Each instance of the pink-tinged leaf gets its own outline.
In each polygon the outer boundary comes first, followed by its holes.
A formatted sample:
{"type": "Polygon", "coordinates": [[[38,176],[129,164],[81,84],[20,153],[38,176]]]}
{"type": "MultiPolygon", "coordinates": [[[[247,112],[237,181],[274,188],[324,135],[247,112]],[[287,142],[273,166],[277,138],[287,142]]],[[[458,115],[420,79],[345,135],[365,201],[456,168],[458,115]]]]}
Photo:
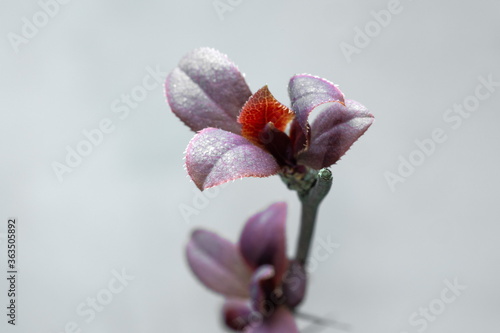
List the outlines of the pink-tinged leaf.
{"type": "Polygon", "coordinates": [[[249,218],[240,236],[239,245],[240,250],[244,258],[254,270],[263,265],[272,265],[275,271],[275,275],[273,279],[276,285],[281,282],[282,277],[288,265],[288,260],[286,257],[286,236],[285,232],[286,212],[286,203],[280,202],[272,205],[263,211],[256,214],[249,218]]]}
{"type": "Polygon", "coordinates": [[[187,246],[186,252],[189,265],[193,272],[204,285],[214,291],[229,297],[249,298],[249,287],[251,280],[251,271],[241,256],[236,246],[230,242],[211,232],[204,230],[195,230],[187,246]]]}
{"type": "Polygon", "coordinates": [[[299,333],[298,329],[292,314],[286,307],[280,306],[281,307],[276,307],[269,317],[264,317],[263,323],[256,323],[249,328],[248,333],[299,333]]]}
{"type": "Polygon", "coordinates": [[[298,156],[298,162],[309,166],[315,169],[319,169],[330,166],[338,161],[347,151],[356,140],[367,130],[374,120],[373,116],[363,105],[351,100],[346,100],[345,106],[338,102],[330,103],[318,116],[311,127],[311,141],[309,147],[298,156]]]}
{"type": "Polygon", "coordinates": [[[271,294],[276,287],[274,281],[275,271],[273,266],[269,265],[263,265],[258,267],[251,279],[250,294],[252,306],[256,311],[262,312],[266,311],[270,304],[268,304],[269,299],[268,299],[271,294]]]}
{"type": "Polygon", "coordinates": [[[243,331],[249,324],[254,312],[251,307],[248,301],[243,300],[239,299],[227,299],[223,307],[224,321],[228,327],[237,331],[243,331]]]}
{"type": "Polygon", "coordinates": [[[294,75],[290,80],[288,88],[289,94],[291,100],[292,110],[295,112],[297,121],[304,133],[307,133],[307,120],[310,112],[316,107],[324,103],[336,101],[344,102],[344,95],[334,84],[324,79],[314,76],[306,74],[294,75]]]}
{"type": "Polygon", "coordinates": [[[301,303],[305,295],[307,283],[307,277],[306,272],[303,266],[296,260],[291,261],[287,271],[284,277],[282,286],[284,297],[289,308],[294,308],[301,303]]]}
{"type": "Polygon", "coordinates": [[[252,94],[243,76],[234,63],[225,55],[214,49],[208,48],[200,48],[192,51],[183,57],[178,66],[168,75],[165,86],[167,100],[173,112],[188,126],[195,132],[207,127],[220,128],[235,133],[240,133],[242,127],[236,120],[241,108],[252,94]]]}
{"type": "Polygon", "coordinates": [[[190,142],[186,151],[186,164],[187,170],[197,187],[201,190],[218,185],[233,180],[245,177],[265,177],[276,174],[279,170],[279,166],[273,157],[268,153],[241,136],[219,129],[211,128],[207,128],[198,133],[190,142]]]}

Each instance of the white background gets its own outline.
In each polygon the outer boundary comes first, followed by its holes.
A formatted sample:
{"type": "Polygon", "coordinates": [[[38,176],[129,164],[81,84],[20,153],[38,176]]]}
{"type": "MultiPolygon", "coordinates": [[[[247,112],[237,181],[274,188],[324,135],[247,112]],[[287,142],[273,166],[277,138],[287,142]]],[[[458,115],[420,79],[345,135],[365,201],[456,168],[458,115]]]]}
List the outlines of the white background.
{"type": "MultiPolygon", "coordinates": [[[[500,82],[500,1],[457,1],[401,0],[399,13],[371,37],[369,44],[348,59],[341,50],[342,42],[354,45],[355,28],[363,29],[375,19],[370,13],[388,8],[388,1],[289,0],[285,1],[233,1],[233,8],[219,16],[211,0],[171,1],[70,1],[16,49],[8,37],[22,34],[23,26],[42,10],[36,1],[2,1],[0,11],[1,46],[0,107],[0,211],[1,273],[6,271],[5,238],[7,217],[19,218],[18,325],[14,328],[6,324],[7,283],[0,272],[1,332],[61,333],[73,321],[81,332],[223,332],[219,312],[223,299],[198,283],[185,264],[184,247],[193,228],[203,226],[235,241],[247,217],[276,201],[288,202],[288,250],[294,254],[300,208],[295,194],[288,191],[278,178],[241,180],[219,190],[197,214],[184,219],[179,210],[182,205],[194,206],[197,190],[183,168],[183,152],[193,133],[171,113],[159,84],[122,120],[111,104],[140,86],[150,67],[168,73],[185,53],[198,46],[211,46],[227,54],[239,66],[254,92],[266,83],[281,102],[289,104],[286,88],[289,78],[296,73],[311,73],[338,83],[347,97],[362,102],[376,116],[376,122],[333,169],[334,186],[321,207],[313,248],[328,237],[340,246],[311,272],[309,292],[301,311],[351,324],[351,332],[387,333],[442,332],[495,332],[500,327],[500,239],[498,192],[500,86],[454,129],[443,117],[448,109],[474,95],[480,76],[500,82]],[[392,191],[383,174],[399,172],[400,156],[406,159],[418,149],[415,140],[429,139],[435,128],[441,128],[448,138],[392,191]],[[52,163],[65,163],[68,146],[74,150],[85,137],[81,131],[94,129],[107,117],[115,128],[59,182],[52,163]],[[89,321],[75,311],[90,298],[105,294],[114,272],[123,270],[134,279],[89,321]],[[467,288],[425,327],[409,323],[409,317],[421,307],[437,306],[446,282],[456,280],[467,288]]],[[[335,328],[314,329],[308,332],[336,332],[335,328]]],[[[304,321],[298,321],[301,328],[311,325],[304,321]]]]}

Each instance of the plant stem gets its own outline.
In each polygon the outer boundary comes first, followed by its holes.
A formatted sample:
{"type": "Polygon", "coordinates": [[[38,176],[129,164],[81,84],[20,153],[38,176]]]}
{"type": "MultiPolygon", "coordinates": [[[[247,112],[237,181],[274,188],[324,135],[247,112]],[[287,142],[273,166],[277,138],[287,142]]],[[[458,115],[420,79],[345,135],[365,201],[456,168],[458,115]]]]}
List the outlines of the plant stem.
{"type": "Polygon", "coordinates": [[[320,203],[328,193],[332,185],[332,172],[325,168],[318,171],[314,185],[306,193],[302,194],[299,191],[299,198],[302,204],[300,233],[299,231],[299,238],[296,255],[296,259],[301,265],[305,265],[306,263],[314,231],[315,223],[318,210],[320,203]]]}

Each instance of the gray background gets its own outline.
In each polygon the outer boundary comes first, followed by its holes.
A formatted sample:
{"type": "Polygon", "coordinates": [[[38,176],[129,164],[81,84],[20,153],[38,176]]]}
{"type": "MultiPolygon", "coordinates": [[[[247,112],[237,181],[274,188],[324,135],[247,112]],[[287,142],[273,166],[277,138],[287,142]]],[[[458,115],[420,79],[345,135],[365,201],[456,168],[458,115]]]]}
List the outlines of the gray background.
{"type": "MultiPolygon", "coordinates": [[[[473,95],[480,76],[500,82],[500,1],[457,1],[401,0],[400,11],[348,62],[340,47],[342,42],[354,44],[355,27],[362,29],[374,19],[370,12],[386,9],[390,1],[233,1],[232,10],[219,17],[210,0],[172,1],[69,1],[15,53],[8,33],[21,34],[24,16],[29,22],[42,8],[34,1],[2,1],[0,12],[1,30],[0,123],[1,161],[0,212],[1,272],[6,272],[5,239],[7,217],[19,218],[19,271],[18,326],[6,325],[6,281],[0,273],[1,332],[64,332],[67,323],[74,322],[82,332],[220,332],[221,297],[210,292],[197,282],[186,265],[183,250],[192,229],[201,225],[236,241],[245,218],[276,201],[288,201],[288,247],[290,255],[295,251],[299,209],[295,194],[286,190],[278,178],[239,180],[211,193],[212,197],[186,220],[178,207],[193,206],[198,193],[183,167],[183,151],[193,134],[171,113],[159,85],[122,120],[112,107],[112,102],[140,86],[149,69],[160,68],[164,77],[187,51],[200,46],[211,46],[227,54],[242,69],[253,92],[266,83],[281,102],[289,104],[286,88],[289,78],[295,73],[311,73],[338,83],[347,97],[364,103],[376,117],[375,123],[334,168],[334,187],[321,208],[313,248],[328,237],[339,246],[311,270],[309,293],[301,311],[351,324],[351,332],[389,333],[414,332],[492,332],[498,330],[500,305],[498,162],[500,86],[455,129],[442,118],[447,109],[473,95]],[[60,182],[53,170],[53,162],[64,163],[67,145],[74,149],[85,138],[81,131],[94,129],[107,117],[115,129],[60,182]],[[414,141],[428,139],[435,128],[441,128],[448,138],[392,192],[383,174],[397,171],[400,155],[407,159],[418,148],[414,141]],[[134,279],[89,322],[75,310],[89,298],[104,293],[114,273],[123,269],[134,279]],[[409,317],[421,307],[437,306],[446,282],[456,280],[467,288],[425,327],[409,323],[409,317]]],[[[335,332],[334,327],[311,331],[335,332]]],[[[311,324],[300,320],[300,328],[311,324]]]]}

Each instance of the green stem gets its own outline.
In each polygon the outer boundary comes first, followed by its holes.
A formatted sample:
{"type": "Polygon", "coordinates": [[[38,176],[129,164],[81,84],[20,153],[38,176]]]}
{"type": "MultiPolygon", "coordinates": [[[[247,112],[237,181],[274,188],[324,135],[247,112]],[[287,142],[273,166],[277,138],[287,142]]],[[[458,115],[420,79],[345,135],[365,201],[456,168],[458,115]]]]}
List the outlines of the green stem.
{"type": "Polygon", "coordinates": [[[332,185],[332,172],[325,168],[318,171],[316,176],[316,180],[313,186],[305,193],[299,193],[299,198],[302,204],[301,218],[301,222],[298,245],[296,255],[296,259],[300,264],[305,265],[307,260],[312,239],[314,232],[315,223],[319,205],[328,193],[332,185]]]}

